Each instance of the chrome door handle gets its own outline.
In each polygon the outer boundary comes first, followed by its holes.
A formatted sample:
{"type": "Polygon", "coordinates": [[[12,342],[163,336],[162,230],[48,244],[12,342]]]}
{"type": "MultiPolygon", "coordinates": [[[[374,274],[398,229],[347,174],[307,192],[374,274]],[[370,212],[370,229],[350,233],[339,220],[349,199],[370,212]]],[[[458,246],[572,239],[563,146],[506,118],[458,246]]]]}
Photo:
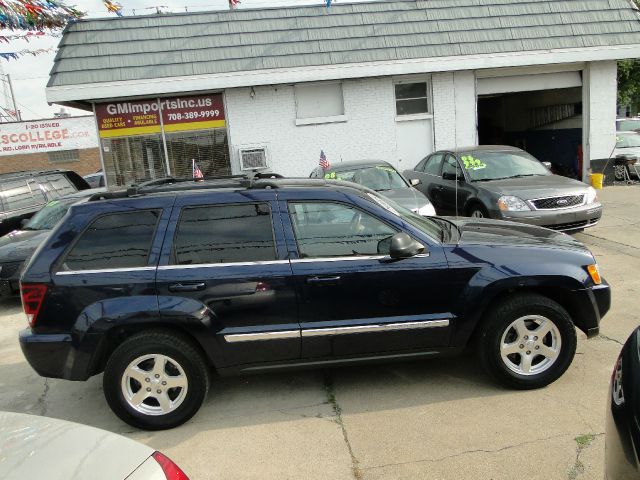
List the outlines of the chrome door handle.
{"type": "Polygon", "coordinates": [[[203,281],[199,283],[182,283],[172,284],[167,287],[170,292],[179,292],[196,291],[200,291],[205,289],[206,285],[203,281]]]}
{"type": "Polygon", "coordinates": [[[340,276],[322,277],[314,276],[316,277],[310,277],[306,279],[306,283],[311,284],[336,284],[340,282],[341,278],[340,276]]]}

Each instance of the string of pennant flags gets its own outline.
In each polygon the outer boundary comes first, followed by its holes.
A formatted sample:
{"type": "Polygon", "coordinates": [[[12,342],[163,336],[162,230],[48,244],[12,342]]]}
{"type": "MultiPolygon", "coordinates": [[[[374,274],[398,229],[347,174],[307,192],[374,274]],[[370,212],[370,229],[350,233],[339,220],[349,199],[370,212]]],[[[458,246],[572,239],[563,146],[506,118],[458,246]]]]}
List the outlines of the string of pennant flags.
{"type": "Polygon", "coordinates": [[[24,34],[0,35],[0,43],[8,43],[11,41],[20,39],[28,42],[36,38],[41,38],[46,36],[55,38],[59,38],[63,35],[61,33],[51,32],[38,31],[34,32],[30,31],[24,34]]]}
{"type": "MultiPolygon", "coordinates": [[[[183,10],[188,13],[189,8],[202,8],[202,5],[189,6],[179,7],[175,6],[171,7],[164,5],[155,5],[157,6],[143,7],[136,9],[126,9],[136,16],[136,10],[151,10],[158,14],[167,13],[167,10],[183,10]]],[[[119,2],[112,0],[103,0],[103,4],[109,13],[114,13],[119,16],[123,16],[125,11],[123,6],[119,2]]],[[[242,3],[241,0],[228,0],[229,9],[234,10],[242,3]]],[[[317,0],[321,3],[325,5],[328,10],[337,0],[317,0]]]]}
{"type": "Polygon", "coordinates": [[[86,14],[71,6],[68,6],[59,0],[0,0],[0,27],[5,29],[35,31],[42,31],[46,29],[61,29],[68,23],[83,17],[86,14]]]}
{"type": "Polygon", "coordinates": [[[33,50],[29,49],[24,49],[19,51],[13,52],[0,52],[0,57],[5,60],[9,61],[14,59],[16,60],[23,56],[31,55],[32,56],[36,56],[44,53],[48,53],[55,52],[56,48],[42,48],[33,50]]]}

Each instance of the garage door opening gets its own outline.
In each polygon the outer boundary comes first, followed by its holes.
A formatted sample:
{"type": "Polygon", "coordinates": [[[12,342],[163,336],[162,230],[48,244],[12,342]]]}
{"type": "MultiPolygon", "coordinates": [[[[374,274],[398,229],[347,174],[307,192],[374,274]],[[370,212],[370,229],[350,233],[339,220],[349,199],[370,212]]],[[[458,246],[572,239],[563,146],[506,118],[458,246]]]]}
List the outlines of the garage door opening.
{"type": "Polygon", "coordinates": [[[550,162],[554,173],[572,178],[582,178],[582,87],[534,91],[478,95],[478,136],[480,145],[509,145],[518,147],[530,153],[541,161],[550,162]]]}

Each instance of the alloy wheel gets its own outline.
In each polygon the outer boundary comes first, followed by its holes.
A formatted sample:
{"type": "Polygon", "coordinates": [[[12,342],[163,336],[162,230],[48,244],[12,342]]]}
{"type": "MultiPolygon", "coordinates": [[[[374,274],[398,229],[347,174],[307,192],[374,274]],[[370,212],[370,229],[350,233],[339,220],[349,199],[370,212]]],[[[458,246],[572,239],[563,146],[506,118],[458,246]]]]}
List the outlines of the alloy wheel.
{"type": "Polygon", "coordinates": [[[185,371],[177,361],[165,355],[157,354],[148,354],[137,358],[131,362],[123,372],[121,383],[121,391],[125,400],[132,409],[143,414],[154,416],[165,415],[177,409],[185,400],[188,389],[188,381],[185,371]]]}
{"type": "Polygon", "coordinates": [[[540,315],[527,315],[514,320],[505,330],[500,340],[500,355],[502,360],[507,368],[517,374],[525,376],[537,375],[548,370],[557,361],[562,345],[561,335],[556,325],[549,319],[540,315]]]}

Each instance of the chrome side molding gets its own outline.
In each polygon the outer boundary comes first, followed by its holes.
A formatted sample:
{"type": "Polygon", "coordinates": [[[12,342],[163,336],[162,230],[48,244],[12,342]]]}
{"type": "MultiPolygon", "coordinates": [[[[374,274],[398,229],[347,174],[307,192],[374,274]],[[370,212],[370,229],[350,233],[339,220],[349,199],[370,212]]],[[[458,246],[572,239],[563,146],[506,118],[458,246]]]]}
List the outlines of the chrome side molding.
{"type": "Polygon", "coordinates": [[[377,324],[336,327],[314,328],[299,330],[291,330],[229,334],[222,335],[227,343],[231,343],[274,340],[299,338],[325,336],[392,331],[413,330],[429,328],[439,328],[448,327],[450,323],[449,319],[438,319],[434,320],[404,322],[400,322],[384,324],[377,324]]]}

